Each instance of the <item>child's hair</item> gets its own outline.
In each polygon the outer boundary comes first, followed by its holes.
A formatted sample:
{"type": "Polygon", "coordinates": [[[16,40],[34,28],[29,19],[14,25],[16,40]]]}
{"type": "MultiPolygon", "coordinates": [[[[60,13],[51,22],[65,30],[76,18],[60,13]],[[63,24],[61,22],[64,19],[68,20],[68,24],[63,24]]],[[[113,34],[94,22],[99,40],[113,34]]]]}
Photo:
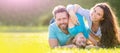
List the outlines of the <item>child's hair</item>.
{"type": "Polygon", "coordinates": [[[116,16],[115,16],[110,7],[107,3],[100,3],[96,4],[93,8],[98,7],[102,8],[104,12],[103,18],[105,19],[101,21],[100,24],[101,31],[102,35],[100,41],[100,45],[103,47],[109,48],[112,47],[117,46],[119,42],[118,37],[119,39],[118,30],[118,25],[116,16]]]}

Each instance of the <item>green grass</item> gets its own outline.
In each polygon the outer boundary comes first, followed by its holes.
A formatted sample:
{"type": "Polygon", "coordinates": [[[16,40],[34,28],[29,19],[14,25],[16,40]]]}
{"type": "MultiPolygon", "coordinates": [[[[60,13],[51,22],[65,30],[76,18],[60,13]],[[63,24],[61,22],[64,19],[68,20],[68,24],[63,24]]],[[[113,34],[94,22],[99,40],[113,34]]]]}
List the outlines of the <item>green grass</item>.
{"type": "Polygon", "coordinates": [[[24,33],[20,32],[22,33],[18,32],[20,33],[16,32],[18,33],[10,32],[1,32],[0,35],[0,53],[120,53],[120,48],[116,48],[106,49],[101,48],[99,49],[91,48],[93,49],[86,49],[72,48],[59,48],[51,49],[48,44],[48,32],[38,32],[34,33],[36,32],[32,33],[24,33]]]}
{"type": "Polygon", "coordinates": [[[48,26],[0,26],[0,32],[38,32],[47,31],[48,30],[48,26]]]}

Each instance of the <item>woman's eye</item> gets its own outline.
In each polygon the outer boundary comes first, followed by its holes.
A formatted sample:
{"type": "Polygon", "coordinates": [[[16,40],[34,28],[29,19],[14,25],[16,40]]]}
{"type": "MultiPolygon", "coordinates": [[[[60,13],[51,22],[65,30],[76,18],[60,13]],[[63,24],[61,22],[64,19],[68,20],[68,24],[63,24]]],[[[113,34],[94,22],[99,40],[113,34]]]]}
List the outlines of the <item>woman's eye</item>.
{"type": "Polygon", "coordinates": [[[93,11],[96,12],[96,10],[93,11]]]}
{"type": "Polygon", "coordinates": [[[100,16],[99,12],[98,15],[100,16]]]}

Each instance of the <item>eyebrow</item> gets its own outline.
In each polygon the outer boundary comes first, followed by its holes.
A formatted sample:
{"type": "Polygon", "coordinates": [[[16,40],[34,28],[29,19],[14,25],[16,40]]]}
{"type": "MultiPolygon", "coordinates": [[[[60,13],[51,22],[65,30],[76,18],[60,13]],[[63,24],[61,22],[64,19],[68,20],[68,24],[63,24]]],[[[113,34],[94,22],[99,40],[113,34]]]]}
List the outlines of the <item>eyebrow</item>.
{"type": "Polygon", "coordinates": [[[102,15],[95,10],[97,9],[95,9],[93,10],[97,12],[98,15],[102,15]]]}

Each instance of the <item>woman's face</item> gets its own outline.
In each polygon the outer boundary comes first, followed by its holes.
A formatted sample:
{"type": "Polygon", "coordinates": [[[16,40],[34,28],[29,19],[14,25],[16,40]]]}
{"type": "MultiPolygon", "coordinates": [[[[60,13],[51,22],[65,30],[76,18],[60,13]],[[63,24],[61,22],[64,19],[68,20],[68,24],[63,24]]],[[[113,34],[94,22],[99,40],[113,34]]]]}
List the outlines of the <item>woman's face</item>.
{"type": "Polygon", "coordinates": [[[103,9],[99,7],[95,7],[91,12],[91,20],[94,22],[100,22],[100,21],[105,19],[103,17],[104,13],[103,9]]]}

